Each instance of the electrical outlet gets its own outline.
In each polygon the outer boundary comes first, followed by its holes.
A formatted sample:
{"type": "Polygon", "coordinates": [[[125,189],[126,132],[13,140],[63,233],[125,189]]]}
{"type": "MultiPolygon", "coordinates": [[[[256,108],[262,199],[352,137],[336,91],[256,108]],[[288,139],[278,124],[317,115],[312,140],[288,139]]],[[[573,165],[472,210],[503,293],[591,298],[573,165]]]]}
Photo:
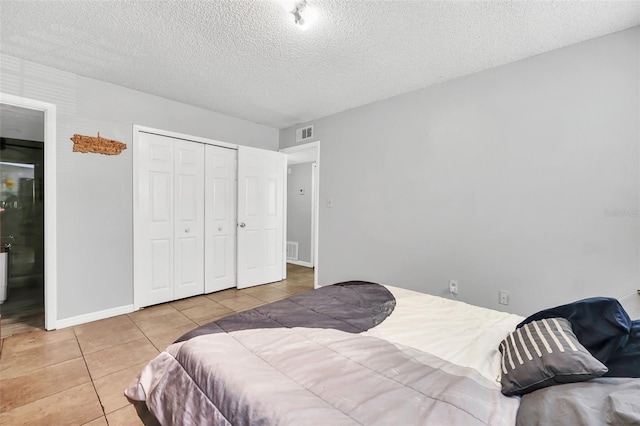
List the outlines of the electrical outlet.
{"type": "Polygon", "coordinates": [[[458,282],[454,280],[450,280],[449,283],[449,292],[453,295],[457,295],[458,293],[458,282]]]}
{"type": "Polygon", "coordinates": [[[509,303],[509,292],[503,290],[499,290],[499,304],[506,305],[510,304],[509,303]]]}

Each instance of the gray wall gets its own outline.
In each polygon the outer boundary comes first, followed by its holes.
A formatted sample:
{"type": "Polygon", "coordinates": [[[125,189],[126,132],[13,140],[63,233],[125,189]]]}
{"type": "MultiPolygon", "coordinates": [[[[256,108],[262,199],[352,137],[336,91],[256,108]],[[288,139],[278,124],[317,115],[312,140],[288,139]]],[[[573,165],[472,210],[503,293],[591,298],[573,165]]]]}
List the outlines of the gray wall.
{"type": "Polygon", "coordinates": [[[312,213],[312,162],[288,166],[292,173],[288,174],[287,191],[287,241],[296,241],[299,243],[298,252],[298,260],[311,263],[311,239],[312,233],[311,229],[312,213]],[[300,196],[300,189],[304,189],[304,194],[300,196]]]}
{"type": "MultiPolygon", "coordinates": [[[[639,166],[640,31],[639,27],[344,112],[311,123],[322,145],[320,154],[319,285],[352,279],[364,279],[445,296],[449,279],[459,280],[459,300],[525,315],[548,306],[596,295],[622,296],[633,292],[640,283],[639,166]],[[506,307],[497,304],[499,288],[511,292],[511,304],[506,307]],[[334,200],[334,208],[326,208],[329,197],[334,200]]],[[[295,128],[280,130],[280,148],[295,146],[295,128]]]]}
{"type": "Polygon", "coordinates": [[[14,106],[5,104],[0,104],[0,136],[7,138],[26,140],[38,142],[44,142],[44,112],[14,106]]]}
{"type": "Polygon", "coordinates": [[[133,304],[132,211],[132,126],[136,124],[234,143],[273,150],[278,148],[278,130],[103,82],[90,79],[4,55],[0,56],[0,91],[57,105],[57,196],[58,320],[89,313],[133,304]],[[126,143],[129,147],[118,156],[74,153],[69,139],[74,134],[95,135],[99,132],[104,137],[126,143]]]}

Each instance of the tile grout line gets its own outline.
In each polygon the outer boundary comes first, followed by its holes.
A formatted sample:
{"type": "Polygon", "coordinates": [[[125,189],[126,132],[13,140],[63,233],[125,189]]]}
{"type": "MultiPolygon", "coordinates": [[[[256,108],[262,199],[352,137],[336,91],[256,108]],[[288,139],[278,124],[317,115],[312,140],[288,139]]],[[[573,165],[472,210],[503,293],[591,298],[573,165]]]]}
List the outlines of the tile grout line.
{"type": "MultiPolygon", "coordinates": [[[[78,337],[76,333],[75,327],[72,327],[73,333],[81,353],[82,358],[86,368],[93,388],[101,408],[103,414],[101,417],[104,417],[106,422],[106,415],[104,406],[95,385],[93,376],[88,366],[85,356],[85,354],[79,341],[78,337]]],[[[99,417],[98,418],[90,420],[92,421],[98,419],[99,417]]]]}
{"type": "MultiPolygon", "coordinates": [[[[153,342],[150,338],[129,315],[130,314],[126,314],[129,319],[143,335],[154,348],[160,352],[163,352],[164,348],[158,348],[153,342]]],[[[192,322],[197,328],[198,324],[190,318],[185,315],[180,311],[176,308],[172,306],[173,310],[174,309],[181,314],[191,322],[192,322]]],[[[166,303],[169,304],[171,303],[166,303]]]]}

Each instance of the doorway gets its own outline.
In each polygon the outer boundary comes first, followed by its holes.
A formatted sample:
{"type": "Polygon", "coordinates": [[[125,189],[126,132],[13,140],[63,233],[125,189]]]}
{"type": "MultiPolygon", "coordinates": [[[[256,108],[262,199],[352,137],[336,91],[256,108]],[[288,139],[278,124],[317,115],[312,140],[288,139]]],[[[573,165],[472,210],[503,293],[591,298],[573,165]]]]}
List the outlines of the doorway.
{"type": "Polygon", "coordinates": [[[0,277],[6,277],[4,291],[7,300],[0,305],[3,338],[10,332],[7,319],[11,315],[11,303],[22,304],[17,322],[24,320],[28,328],[19,331],[29,331],[28,327],[51,330],[56,328],[56,284],[56,166],[55,136],[56,132],[56,105],[12,95],[0,93],[0,135],[2,142],[0,153],[0,162],[7,163],[0,166],[0,200],[5,210],[0,216],[10,212],[9,217],[0,218],[0,237],[4,247],[2,257],[8,266],[0,273],[0,277]],[[24,318],[26,313],[34,311],[23,306],[37,304],[39,312],[37,320],[24,318]],[[20,295],[33,295],[23,299],[20,295]],[[31,326],[33,321],[37,321],[37,326],[31,326]]]}
{"type": "Polygon", "coordinates": [[[307,268],[313,271],[314,288],[318,288],[318,274],[319,194],[320,142],[318,141],[279,150],[287,155],[287,264],[307,268]]]}
{"type": "MultiPolygon", "coordinates": [[[[2,335],[6,336],[44,328],[44,149],[43,142],[0,137],[0,287],[0,299],[3,303],[0,307],[3,322],[2,335]]],[[[44,121],[42,116],[40,120],[44,128],[44,121]]]]}

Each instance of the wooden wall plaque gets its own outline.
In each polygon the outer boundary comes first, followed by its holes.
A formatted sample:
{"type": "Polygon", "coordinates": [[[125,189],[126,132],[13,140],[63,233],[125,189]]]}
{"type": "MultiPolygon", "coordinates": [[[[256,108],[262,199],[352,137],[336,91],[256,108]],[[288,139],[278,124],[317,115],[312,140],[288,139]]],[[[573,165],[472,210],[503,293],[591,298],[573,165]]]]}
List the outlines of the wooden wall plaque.
{"type": "Polygon", "coordinates": [[[78,134],[75,134],[71,139],[74,143],[73,152],[92,153],[96,153],[108,155],[118,155],[126,148],[126,144],[121,142],[100,137],[99,132],[97,137],[86,136],[78,134]]]}

